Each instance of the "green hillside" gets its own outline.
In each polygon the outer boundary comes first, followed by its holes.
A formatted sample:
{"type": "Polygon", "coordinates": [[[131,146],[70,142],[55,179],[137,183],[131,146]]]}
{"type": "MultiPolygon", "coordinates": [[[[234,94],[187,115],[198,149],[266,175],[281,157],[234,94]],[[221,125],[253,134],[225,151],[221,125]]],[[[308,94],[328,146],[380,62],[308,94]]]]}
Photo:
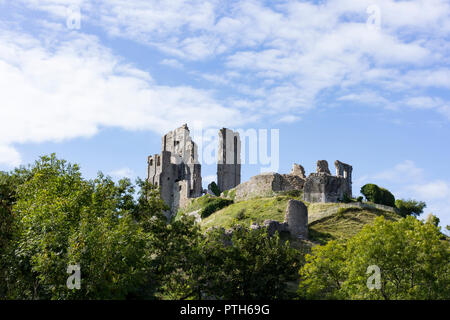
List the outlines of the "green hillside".
{"type": "MultiPolygon", "coordinates": [[[[384,210],[376,208],[359,208],[355,204],[333,203],[308,203],[303,201],[308,208],[309,224],[309,237],[312,242],[324,243],[330,240],[341,238],[349,238],[356,234],[364,225],[369,224],[377,217],[381,215],[385,216],[388,220],[396,220],[401,217],[392,211],[384,210]]],[[[237,224],[248,227],[254,222],[261,225],[265,220],[269,219],[283,222],[287,204],[290,199],[301,200],[301,195],[297,197],[285,195],[278,195],[273,197],[269,197],[257,198],[239,202],[233,203],[211,214],[200,222],[201,227],[204,231],[212,227],[221,227],[228,229],[237,224]]],[[[212,201],[213,197],[209,196],[205,196],[192,203],[184,212],[188,213],[195,210],[202,210],[202,206],[206,206],[212,201]]]]}

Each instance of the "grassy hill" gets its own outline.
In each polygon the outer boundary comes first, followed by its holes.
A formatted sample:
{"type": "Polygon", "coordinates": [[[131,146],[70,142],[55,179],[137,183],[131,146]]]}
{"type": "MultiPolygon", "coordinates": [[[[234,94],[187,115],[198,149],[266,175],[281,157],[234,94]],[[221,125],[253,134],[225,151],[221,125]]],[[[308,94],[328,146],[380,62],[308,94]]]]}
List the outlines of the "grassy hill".
{"type": "MultiPolygon", "coordinates": [[[[361,208],[354,204],[332,203],[309,203],[303,201],[308,208],[309,226],[309,237],[311,241],[318,243],[325,243],[330,240],[351,237],[357,233],[364,225],[369,224],[378,216],[382,215],[391,220],[396,220],[401,217],[391,210],[385,209],[380,209],[367,204],[367,207],[361,208]]],[[[233,203],[214,212],[200,222],[201,228],[205,230],[211,227],[221,227],[228,229],[237,224],[244,226],[249,226],[254,222],[258,224],[262,224],[264,220],[269,219],[283,222],[287,204],[290,199],[302,200],[302,195],[294,196],[280,194],[272,197],[257,198],[239,202],[233,203]]],[[[217,198],[210,196],[204,196],[193,201],[182,213],[187,213],[205,208],[217,198]]]]}

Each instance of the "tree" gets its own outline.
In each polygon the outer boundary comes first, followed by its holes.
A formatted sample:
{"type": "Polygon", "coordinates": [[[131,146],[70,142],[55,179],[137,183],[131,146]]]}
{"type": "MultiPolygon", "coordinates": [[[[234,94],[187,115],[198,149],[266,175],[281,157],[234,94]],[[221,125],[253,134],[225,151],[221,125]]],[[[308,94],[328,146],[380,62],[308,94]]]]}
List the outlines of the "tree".
{"type": "MultiPolygon", "coordinates": [[[[58,159],[54,155],[41,157],[30,169],[30,178],[17,188],[16,200],[12,208],[14,218],[14,233],[12,239],[13,252],[8,257],[8,297],[23,299],[118,299],[142,297],[152,297],[155,290],[154,271],[159,267],[154,261],[153,243],[155,239],[144,223],[151,219],[150,210],[160,210],[162,201],[156,192],[140,197],[137,204],[133,197],[135,189],[128,179],[122,180],[117,184],[100,173],[94,181],[88,181],[82,178],[79,167],[58,159]],[[66,285],[68,265],[80,264],[82,277],[80,290],[69,290],[66,285]],[[136,214],[140,209],[143,214],[136,214]]],[[[163,215],[158,211],[154,215],[163,215]]]]}
{"type": "Polygon", "coordinates": [[[198,234],[197,238],[191,238],[191,245],[180,250],[184,259],[178,258],[178,263],[171,263],[173,269],[167,273],[163,281],[164,297],[172,299],[203,299],[207,298],[222,299],[282,299],[288,297],[287,288],[287,281],[296,281],[295,272],[298,268],[300,255],[295,249],[290,248],[289,244],[282,241],[279,236],[269,237],[265,229],[257,230],[251,230],[247,228],[239,228],[234,230],[231,238],[220,229],[210,230],[206,236],[198,234]]]}
{"type": "Polygon", "coordinates": [[[367,200],[377,204],[380,204],[389,206],[394,207],[395,205],[395,198],[393,194],[389,191],[374,184],[367,184],[362,187],[360,192],[365,196],[367,200]]]}
{"type": "Polygon", "coordinates": [[[0,297],[6,297],[8,290],[7,282],[8,276],[8,271],[10,263],[10,258],[13,254],[13,249],[12,242],[14,231],[14,224],[15,218],[12,211],[13,206],[17,199],[17,191],[20,185],[24,183],[30,176],[29,170],[22,167],[9,173],[5,172],[0,172],[0,297]]]}
{"type": "Polygon", "coordinates": [[[235,228],[230,243],[224,246],[229,241],[226,235],[219,231],[210,233],[208,240],[204,246],[207,259],[212,265],[208,265],[208,282],[210,286],[207,291],[211,295],[224,299],[287,299],[287,282],[295,280],[295,270],[299,270],[300,256],[298,251],[290,247],[289,242],[282,241],[277,233],[273,238],[268,236],[266,229],[253,230],[246,228],[235,228]]]}
{"type": "Polygon", "coordinates": [[[411,215],[416,217],[423,213],[424,208],[426,207],[426,203],[424,202],[420,202],[411,199],[407,200],[401,199],[402,200],[399,199],[395,201],[395,205],[398,210],[399,210],[399,214],[403,217],[405,217],[411,215]]]}
{"type": "Polygon", "coordinates": [[[450,295],[450,267],[448,262],[450,258],[449,241],[441,241],[439,229],[431,223],[424,223],[409,216],[396,222],[387,221],[382,217],[377,218],[373,225],[367,225],[345,244],[333,241],[322,247],[313,248],[312,255],[306,257],[306,265],[300,269],[301,280],[299,287],[299,295],[303,298],[377,299],[447,299],[450,295]],[[381,269],[380,289],[369,289],[367,285],[368,273],[368,266],[377,265],[381,269]]]}

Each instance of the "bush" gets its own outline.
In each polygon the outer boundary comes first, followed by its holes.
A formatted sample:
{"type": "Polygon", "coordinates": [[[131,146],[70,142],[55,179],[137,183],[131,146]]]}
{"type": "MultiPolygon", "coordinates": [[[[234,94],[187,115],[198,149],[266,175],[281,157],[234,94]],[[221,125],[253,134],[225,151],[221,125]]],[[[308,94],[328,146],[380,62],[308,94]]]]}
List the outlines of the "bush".
{"type": "Polygon", "coordinates": [[[297,197],[297,198],[301,196],[302,194],[302,190],[288,190],[290,191],[286,191],[279,193],[282,195],[283,195],[291,197],[297,197]]]}
{"type": "Polygon", "coordinates": [[[417,217],[418,216],[423,213],[423,210],[426,206],[425,202],[419,202],[415,200],[410,199],[408,200],[400,200],[400,199],[395,201],[395,205],[399,211],[399,214],[403,217],[409,216],[412,215],[417,217]]]}
{"type": "Polygon", "coordinates": [[[215,182],[214,181],[212,182],[208,185],[208,188],[215,194],[213,195],[220,196],[220,192],[221,193],[219,188],[215,182]]]}
{"type": "Polygon", "coordinates": [[[341,200],[344,203],[349,203],[353,202],[352,198],[347,195],[347,193],[344,193],[344,194],[341,200]]]}
{"type": "Polygon", "coordinates": [[[361,196],[360,195],[357,199],[357,202],[362,202],[363,201],[363,197],[361,196]]]}
{"type": "Polygon", "coordinates": [[[236,215],[236,219],[238,220],[242,220],[246,218],[245,211],[245,209],[241,209],[236,215]]]}
{"type": "Polygon", "coordinates": [[[200,214],[202,218],[202,219],[206,218],[212,214],[213,213],[219,210],[232,204],[234,200],[219,198],[212,198],[201,211],[200,214]]]}
{"type": "Polygon", "coordinates": [[[381,188],[374,184],[365,184],[361,189],[361,193],[365,196],[367,200],[377,204],[385,205],[393,207],[395,206],[395,198],[393,194],[389,191],[387,189],[381,188]]]}

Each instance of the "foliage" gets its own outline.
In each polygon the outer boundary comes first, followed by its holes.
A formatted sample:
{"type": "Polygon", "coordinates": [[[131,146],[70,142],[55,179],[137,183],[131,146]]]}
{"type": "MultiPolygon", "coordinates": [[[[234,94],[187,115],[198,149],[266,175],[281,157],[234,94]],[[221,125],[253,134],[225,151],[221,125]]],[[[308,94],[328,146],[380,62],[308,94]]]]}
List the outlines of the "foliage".
{"type": "Polygon", "coordinates": [[[153,224],[166,225],[165,218],[160,211],[164,205],[157,192],[143,183],[138,201],[134,200],[134,187],[127,178],[115,184],[109,177],[105,177],[100,173],[94,181],[83,180],[78,166],[70,164],[51,155],[43,157],[29,169],[26,181],[19,185],[15,194],[16,200],[12,207],[14,232],[12,238],[11,248],[4,259],[8,261],[6,297],[20,299],[120,299],[138,297],[152,297],[157,282],[154,276],[159,267],[153,260],[157,253],[155,249],[155,236],[150,232],[153,224]],[[68,265],[80,264],[82,277],[80,290],[69,290],[66,285],[68,265]]]}
{"type": "Polygon", "coordinates": [[[233,200],[221,198],[212,198],[204,207],[200,212],[202,219],[207,217],[211,215],[213,213],[232,204],[233,200]]]}
{"type": "Polygon", "coordinates": [[[295,271],[299,266],[299,253],[290,247],[288,242],[283,242],[277,234],[269,238],[266,229],[252,230],[245,228],[235,228],[231,240],[231,245],[225,246],[226,236],[221,232],[211,232],[208,236],[204,249],[207,254],[209,261],[213,261],[215,265],[210,274],[210,286],[206,292],[222,299],[282,299],[287,297],[287,288],[286,281],[295,280],[295,271]]]}
{"type": "Polygon", "coordinates": [[[217,197],[219,197],[221,192],[220,191],[219,187],[217,186],[216,182],[212,181],[214,182],[212,182],[208,185],[208,189],[212,191],[217,197]]]}
{"type": "Polygon", "coordinates": [[[246,218],[245,211],[245,209],[241,209],[243,210],[238,211],[236,215],[236,219],[238,220],[242,220],[246,218]]]}
{"type": "Polygon", "coordinates": [[[287,191],[280,192],[277,194],[283,195],[294,198],[300,198],[302,196],[303,192],[302,190],[289,190],[287,191]]]}
{"type": "Polygon", "coordinates": [[[341,201],[344,203],[349,203],[353,202],[353,199],[346,194],[348,193],[344,193],[344,194],[341,201]]]}
{"type": "Polygon", "coordinates": [[[380,204],[389,206],[394,207],[395,205],[395,198],[392,193],[387,190],[388,189],[381,188],[374,184],[365,184],[361,189],[361,193],[365,196],[367,200],[377,204],[380,204]]]}
{"type": "Polygon", "coordinates": [[[306,256],[306,264],[301,268],[300,273],[301,278],[298,293],[301,298],[318,299],[447,299],[450,295],[450,274],[449,265],[450,253],[448,241],[441,241],[439,229],[431,223],[424,223],[412,217],[408,217],[392,223],[379,216],[372,225],[367,225],[356,235],[347,241],[331,241],[324,246],[313,247],[312,254],[306,256]],[[370,290],[367,286],[367,268],[372,265],[377,265],[381,270],[381,288],[370,290]]]}
{"type": "Polygon", "coordinates": [[[408,215],[416,216],[416,217],[423,213],[424,208],[426,207],[426,203],[424,202],[420,202],[411,199],[407,200],[401,199],[399,199],[395,201],[395,205],[398,210],[399,210],[399,214],[403,217],[410,216],[408,215]]]}

